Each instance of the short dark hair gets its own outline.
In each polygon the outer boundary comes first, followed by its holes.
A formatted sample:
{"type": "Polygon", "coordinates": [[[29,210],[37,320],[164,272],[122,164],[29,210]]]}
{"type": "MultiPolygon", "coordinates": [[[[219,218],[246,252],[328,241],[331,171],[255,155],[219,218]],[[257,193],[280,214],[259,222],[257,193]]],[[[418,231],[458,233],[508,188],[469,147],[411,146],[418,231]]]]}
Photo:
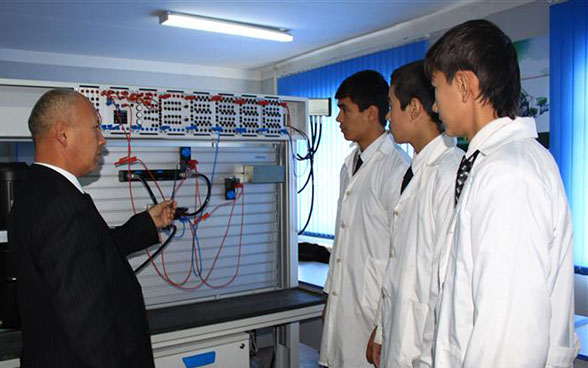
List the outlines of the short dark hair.
{"type": "Polygon", "coordinates": [[[66,116],[72,113],[71,107],[77,102],[82,95],[72,89],[58,88],[49,91],[42,95],[40,99],[37,101],[32,110],[28,122],[28,126],[34,141],[36,141],[44,136],[50,127],[54,124],[56,119],[60,117],[66,116]]]}
{"type": "Polygon", "coordinates": [[[379,122],[384,128],[386,125],[386,117],[388,109],[388,92],[389,86],[385,79],[379,72],[372,70],[365,70],[356,73],[345,79],[339,87],[335,95],[336,99],[350,98],[352,102],[358,105],[359,111],[363,111],[370,106],[373,105],[377,107],[379,112],[379,122]]]}
{"type": "Polygon", "coordinates": [[[487,20],[472,20],[456,26],[443,35],[427,52],[425,62],[425,70],[428,77],[435,71],[443,72],[450,84],[458,70],[472,71],[478,78],[481,92],[479,97],[485,102],[490,102],[499,117],[507,116],[513,118],[517,115],[519,110],[521,89],[520,74],[516,51],[509,37],[502,32],[497,26],[487,20]]]}
{"type": "Polygon", "coordinates": [[[437,113],[433,112],[433,106],[435,99],[434,88],[432,87],[430,79],[426,75],[424,69],[424,60],[420,60],[403,65],[392,72],[390,82],[390,87],[393,88],[395,96],[399,100],[402,111],[406,108],[412,99],[415,98],[420,101],[426,112],[431,119],[437,126],[440,132],[443,132],[442,124],[437,113]]]}

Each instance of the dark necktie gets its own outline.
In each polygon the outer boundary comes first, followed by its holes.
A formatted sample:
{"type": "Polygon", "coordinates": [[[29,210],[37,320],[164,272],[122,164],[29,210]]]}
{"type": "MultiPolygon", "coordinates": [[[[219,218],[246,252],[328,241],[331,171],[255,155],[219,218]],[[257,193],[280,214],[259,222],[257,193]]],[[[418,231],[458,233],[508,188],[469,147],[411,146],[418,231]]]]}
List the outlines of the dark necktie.
{"type": "Polygon", "coordinates": [[[358,155],[357,158],[354,169],[353,174],[354,176],[358,170],[361,166],[363,162],[360,155],[358,155]]]}
{"type": "Polygon", "coordinates": [[[455,191],[455,204],[456,206],[459,198],[465,182],[467,179],[475,161],[481,151],[477,150],[468,158],[464,156],[462,159],[457,173],[455,191]]]}
{"type": "Polygon", "coordinates": [[[412,168],[410,165],[409,167],[405,173],[401,186],[401,190],[400,193],[402,194],[405,189],[411,180],[413,176],[413,173],[412,168]]]}

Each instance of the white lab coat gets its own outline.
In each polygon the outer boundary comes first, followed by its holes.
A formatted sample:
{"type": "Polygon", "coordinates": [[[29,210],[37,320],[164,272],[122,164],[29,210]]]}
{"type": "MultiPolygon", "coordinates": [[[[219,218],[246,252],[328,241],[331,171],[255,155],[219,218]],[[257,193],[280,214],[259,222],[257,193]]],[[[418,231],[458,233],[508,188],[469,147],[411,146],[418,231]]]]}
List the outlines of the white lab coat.
{"type": "Polygon", "coordinates": [[[341,170],[340,185],[335,240],[330,258],[329,269],[324,291],[329,294],[327,305],[320,351],[319,364],[338,368],[353,367],[370,367],[365,357],[365,348],[373,327],[384,273],[390,250],[390,215],[399,197],[402,178],[409,164],[409,158],[393,141],[392,136],[385,133],[361,153],[363,164],[356,174],[352,175],[357,149],[347,157],[341,170]]]}
{"type": "Polygon", "coordinates": [[[435,367],[447,367],[505,368],[522,367],[571,367],[579,348],[579,341],[574,333],[573,246],[571,219],[566,197],[557,165],[548,151],[535,140],[537,136],[534,118],[500,118],[483,127],[472,139],[466,157],[480,149],[479,155],[465,184],[447,235],[450,246],[444,261],[448,268],[440,267],[442,281],[446,270],[446,278],[440,301],[435,353],[435,367]]]}
{"type": "Polygon", "coordinates": [[[414,175],[394,208],[392,222],[392,257],[389,259],[382,288],[381,311],[381,320],[378,324],[378,335],[383,332],[383,341],[375,341],[382,344],[381,367],[432,367],[432,347],[434,331],[434,314],[438,293],[438,270],[434,265],[442,252],[436,246],[440,235],[446,233],[448,224],[454,209],[454,193],[456,174],[464,152],[456,146],[456,140],[440,134],[423,148],[420,153],[413,158],[412,167],[414,175]]]}

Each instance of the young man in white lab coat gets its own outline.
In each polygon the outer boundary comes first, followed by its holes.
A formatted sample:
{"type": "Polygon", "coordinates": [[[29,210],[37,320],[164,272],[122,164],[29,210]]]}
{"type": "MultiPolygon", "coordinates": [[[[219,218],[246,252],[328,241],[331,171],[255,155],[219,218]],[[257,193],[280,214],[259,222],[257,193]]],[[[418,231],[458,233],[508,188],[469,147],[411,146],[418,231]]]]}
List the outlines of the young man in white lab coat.
{"type": "Polygon", "coordinates": [[[390,86],[388,119],[393,136],[398,143],[410,143],[415,151],[411,165],[404,176],[399,203],[394,207],[391,225],[392,249],[385,275],[380,304],[381,314],[375,330],[376,338],[371,350],[368,345],[367,358],[379,367],[432,367],[432,346],[434,330],[434,311],[438,294],[437,264],[442,249],[438,246],[440,234],[445,234],[450,217],[454,209],[454,195],[455,175],[464,152],[456,146],[456,140],[445,135],[437,114],[432,111],[434,100],[434,91],[424,71],[423,59],[398,68],[392,73],[390,86]]]}
{"type": "Polygon", "coordinates": [[[557,165],[549,152],[536,141],[537,133],[534,118],[516,116],[520,100],[520,76],[516,52],[510,39],[495,25],[485,20],[473,20],[452,28],[427,52],[425,68],[435,88],[437,109],[449,135],[466,137],[471,143],[456,177],[456,209],[447,237],[449,246],[440,277],[446,276],[440,302],[434,361],[435,367],[572,367],[579,346],[574,331],[573,250],[572,225],[566,197],[557,165]]]}
{"type": "Polygon", "coordinates": [[[409,164],[409,158],[395,143],[385,129],[386,122],[388,85],[385,79],[376,71],[360,71],[346,79],[340,86],[335,95],[340,111],[337,119],[345,139],[354,142],[358,145],[345,160],[340,175],[340,192],[336,225],[335,240],[330,258],[329,270],[324,290],[328,295],[324,318],[324,324],[319,361],[321,365],[337,368],[352,368],[371,367],[365,359],[365,347],[374,325],[382,281],[390,250],[390,225],[392,211],[400,195],[400,187],[403,175],[409,164]]]}

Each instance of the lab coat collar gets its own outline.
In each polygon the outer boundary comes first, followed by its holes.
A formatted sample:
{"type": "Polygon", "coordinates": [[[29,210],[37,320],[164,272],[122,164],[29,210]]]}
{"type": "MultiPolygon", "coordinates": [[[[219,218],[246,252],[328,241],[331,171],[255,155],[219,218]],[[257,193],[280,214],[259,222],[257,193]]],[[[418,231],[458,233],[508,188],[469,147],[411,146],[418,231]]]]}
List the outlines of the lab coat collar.
{"type": "Polygon", "coordinates": [[[505,117],[496,119],[485,126],[475,135],[469,145],[466,157],[470,157],[477,149],[484,155],[489,155],[503,145],[516,140],[527,138],[537,138],[537,132],[534,118],[528,117],[516,117],[514,120],[508,117],[505,117]]]}
{"type": "Polygon", "coordinates": [[[359,147],[356,143],[355,148],[352,153],[347,156],[345,160],[345,164],[349,171],[349,175],[352,176],[351,170],[353,169],[356,156],[359,154],[363,162],[363,167],[367,164],[371,157],[373,157],[376,152],[381,151],[387,154],[392,147],[393,149],[393,144],[384,144],[387,140],[391,141],[391,134],[390,136],[386,130],[382,135],[381,135],[374,141],[362,152],[360,152],[359,147]]]}
{"type": "Polygon", "coordinates": [[[442,154],[449,148],[456,146],[456,139],[452,137],[448,137],[445,133],[439,135],[429,142],[419,153],[414,155],[411,165],[414,174],[424,165],[433,166],[439,164],[442,154]]]}

